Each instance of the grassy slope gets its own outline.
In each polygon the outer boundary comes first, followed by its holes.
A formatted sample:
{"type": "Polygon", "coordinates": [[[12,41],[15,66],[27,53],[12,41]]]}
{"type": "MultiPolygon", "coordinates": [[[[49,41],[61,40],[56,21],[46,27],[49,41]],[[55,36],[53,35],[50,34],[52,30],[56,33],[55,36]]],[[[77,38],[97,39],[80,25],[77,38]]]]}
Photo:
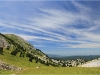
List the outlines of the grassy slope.
{"type": "Polygon", "coordinates": [[[89,68],[75,67],[58,67],[46,66],[39,63],[35,63],[35,61],[31,62],[27,61],[28,58],[24,58],[20,57],[20,58],[15,56],[9,55],[7,51],[3,54],[5,55],[0,55],[0,59],[1,59],[6,62],[14,65],[17,66],[24,68],[26,70],[20,71],[22,72],[18,72],[6,71],[0,70],[0,74],[100,74],[100,68],[89,68]],[[38,68],[36,68],[36,66],[41,66],[38,68]]]}
{"type": "MultiPolygon", "coordinates": [[[[28,58],[25,58],[11,55],[6,51],[5,50],[4,55],[0,55],[0,59],[7,63],[8,63],[15,66],[20,67],[24,69],[31,68],[36,68],[36,66],[45,66],[39,63],[35,63],[35,61],[31,62],[28,61],[28,58]]],[[[5,73],[18,73],[16,72],[6,71],[0,70],[0,74],[5,73]]]]}

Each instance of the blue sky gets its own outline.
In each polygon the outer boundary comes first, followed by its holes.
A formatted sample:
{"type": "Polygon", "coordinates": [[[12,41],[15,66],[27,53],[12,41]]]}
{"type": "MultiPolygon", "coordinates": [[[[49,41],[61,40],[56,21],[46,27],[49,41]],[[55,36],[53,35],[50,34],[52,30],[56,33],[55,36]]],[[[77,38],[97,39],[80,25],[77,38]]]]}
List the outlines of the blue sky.
{"type": "Polygon", "coordinates": [[[75,0],[69,1],[66,0],[62,1],[47,1],[41,0],[43,1],[37,0],[39,1],[0,1],[0,32],[3,33],[9,33],[18,35],[26,40],[32,44],[35,48],[39,48],[41,50],[45,53],[51,54],[66,55],[99,55],[100,53],[100,1],[73,1],[75,0]]]}

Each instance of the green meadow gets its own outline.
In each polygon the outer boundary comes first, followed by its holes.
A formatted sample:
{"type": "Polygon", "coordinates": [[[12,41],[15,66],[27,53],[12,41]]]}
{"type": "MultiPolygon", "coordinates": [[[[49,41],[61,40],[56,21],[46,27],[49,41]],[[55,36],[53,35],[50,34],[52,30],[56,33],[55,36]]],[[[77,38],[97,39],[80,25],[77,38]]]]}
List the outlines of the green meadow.
{"type": "Polygon", "coordinates": [[[5,74],[10,75],[14,74],[13,75],[15,74],[16,75],[29,74],[33,74],[31,75],[36,74],[34,75],[39,74],[39,75],[42,74],[47,74],[45,75],[49,74],[51,75],[54,74],[54,75],[58,74],[56,75],[61,74],[66,74],[64,75],[69,74],[67,75],[72,74],[76,75],[79,74],[83,74],[81,75],[87,74],[91,74],[89,75],[94,74],[92,75],[97,74],[95,75],[100,75],[100,68],[92,68],[94,67],[90,68],[76,67],[60,67],[46,66],[42,64],[39,63],[35,63],[35,61],[31,62],[27,61],[28,58],[24,58],[20,57],[20,58],[17,56],[13,56],[8,54],[10,53],[6,52],[5,51],[4,55],[0,55],[0,59],[4,60],[3,61],[15,66],[23,68],[23,70],[19,72],[15,71],[10,71],[0,70],[0,74],[3,75],[7,75],[5,74]],[[38,69],[37,67],[38,65],[38,69]]]}

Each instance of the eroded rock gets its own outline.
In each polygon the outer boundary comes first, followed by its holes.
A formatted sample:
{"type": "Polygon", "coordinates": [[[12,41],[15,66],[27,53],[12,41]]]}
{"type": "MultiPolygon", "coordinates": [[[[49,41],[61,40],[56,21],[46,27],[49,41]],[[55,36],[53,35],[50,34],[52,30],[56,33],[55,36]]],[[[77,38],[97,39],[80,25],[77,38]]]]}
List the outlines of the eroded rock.
{"type": "Polygon", "coordinates": [[[4,62],[1,60],[0,61],[0,69],[5,70],[18,71],[18,72],[22,70],[22,68],[14,66],[4,62]]]}

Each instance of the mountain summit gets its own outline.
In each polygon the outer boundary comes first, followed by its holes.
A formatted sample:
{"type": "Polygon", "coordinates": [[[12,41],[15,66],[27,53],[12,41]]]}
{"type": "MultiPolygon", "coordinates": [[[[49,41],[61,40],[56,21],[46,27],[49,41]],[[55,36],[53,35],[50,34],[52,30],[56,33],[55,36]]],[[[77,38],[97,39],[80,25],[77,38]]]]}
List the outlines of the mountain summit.
{"type": "Polygon", "coordinates": [[[36,62],[36,63],[41,62],[39,63],[44,64],[48,66],[49,66],[50,63],[52,66],[53,63],[48,56],[41,51],[41,50],[34,48],[34,46],[29,43],[22,38],[16,35],[12,34],[1,34],[0,32],[0,54],[3,55],[6,53],[4,52],[8,52],[8,54],[15,56],[24,58],[28,58],[28,59],[31,63],[34,59],[36,62]]]}

